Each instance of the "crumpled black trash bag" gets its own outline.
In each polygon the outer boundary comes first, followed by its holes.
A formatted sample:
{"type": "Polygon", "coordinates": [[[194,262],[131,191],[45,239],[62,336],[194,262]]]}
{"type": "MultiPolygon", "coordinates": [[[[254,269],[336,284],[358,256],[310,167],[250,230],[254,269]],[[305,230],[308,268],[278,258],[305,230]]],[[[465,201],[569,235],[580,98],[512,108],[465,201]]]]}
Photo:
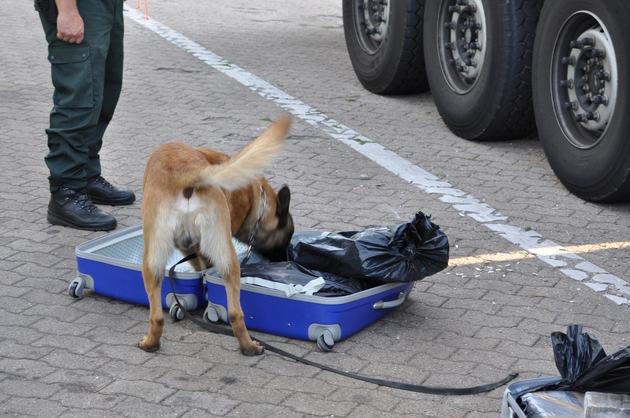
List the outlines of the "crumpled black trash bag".
{"type": "Polygon", "coordinates": [[[327,273],[320,272],[307,269],[293,262],[262,262],[260,263],[245,264],[241,268],[241,277],[250,276],[281,283],[300,285],[304,286],[312,280],[321,277],[325,280],[325,285],[318,291],[313,294],[317,296],[344,296],[357,293],[368,288],[363,280],[357,280],[350,278],[346,278],[327,273]]]}
{"type": "Polygon", "coordinates": [[[611,355],[607,355],[598,341],[587,333],[582,332],[582,325],[573,324],[568,326],[566,334],[559,332],[555,332],[551,334],[555,363],[562,377],[549,377],[520,382],[510,385],[511,394],[517,399],[525,393],[557,390],[583,392],[591,391],[624,394],[630,394],[630,346],[622,349],[611,355]]]}
{"type": "Polygon", "coordinates": [[[563,379],[572,381],[593,365],[607,356],[599,341],[587,333],[583,333],[581,325],[570,325],[567,329],[567,333],[555,332],[551,333],[551,338],[556,366],[563,379]]]}
{"type": "Polygon", "coordinates": [[[556,365],[562,377],[557,384],[557,389],[583,392],[590,391],[606,392],[624,394],[630,394],[630,346],[620,350],[611,355],[607,356],[603,348],[598,341],[587,333],[582,332],[582,325],[570,325],[567,329],[567,334],[556,332],[551,335],[556,365]]]}
{"type": "Polygon", "coordinates": [[[348,231],[324,234],[312,239],[290,244],[288,250],[289,259],[306,268],[334,274],[338,276],[357,279],[376,280],[383,282],[405,282],[416,281],[440,271],[448,266],[449,252],[448,238],[430,218],[421,212],[417,212],[413,220],[395,227],[372,228],[362,231],[348,231]]]}

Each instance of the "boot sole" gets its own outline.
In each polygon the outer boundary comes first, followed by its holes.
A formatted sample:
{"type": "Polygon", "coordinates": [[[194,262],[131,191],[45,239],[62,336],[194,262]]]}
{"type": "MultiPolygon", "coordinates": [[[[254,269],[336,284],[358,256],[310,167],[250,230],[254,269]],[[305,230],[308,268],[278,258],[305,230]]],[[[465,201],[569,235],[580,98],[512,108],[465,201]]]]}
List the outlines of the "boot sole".
{"type": "Polygon", "coordinates": [[[111,222],[97,224],[95,223],[82,223],[74,222],[65,218],[48,211],[47,215],[47,219],[50,224],[71,227],[76,229],[92,231],[107,231],[115,229],[117,225],[117,221],[115,219],[111,222]]]}

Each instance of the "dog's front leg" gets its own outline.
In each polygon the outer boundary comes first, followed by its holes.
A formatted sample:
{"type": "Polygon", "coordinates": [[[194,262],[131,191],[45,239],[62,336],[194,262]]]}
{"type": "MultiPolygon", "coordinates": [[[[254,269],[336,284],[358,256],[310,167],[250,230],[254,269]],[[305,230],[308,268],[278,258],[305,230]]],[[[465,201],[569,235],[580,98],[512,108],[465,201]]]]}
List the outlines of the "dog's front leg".
{"type": "Polygon", "coordinates": [[[164,324],[164,315],[162,306],[161,293],[163,274],[156,274],[150,267],[145,257],[143,261],[143,278],[145,287],[149,300],[150,308],[149,323],[149,331],[147,335],[141,339],[138,345],[142,349],[149,352],[155,351],[159,349],[161,344],[161,340],[164,324]]]}

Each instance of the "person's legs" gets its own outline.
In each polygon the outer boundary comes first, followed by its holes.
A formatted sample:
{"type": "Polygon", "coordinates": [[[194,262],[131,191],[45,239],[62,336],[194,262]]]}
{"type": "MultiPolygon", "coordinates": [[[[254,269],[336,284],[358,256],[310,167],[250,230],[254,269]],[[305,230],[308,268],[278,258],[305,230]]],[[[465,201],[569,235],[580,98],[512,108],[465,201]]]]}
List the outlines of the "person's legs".
{"type": "Polygon", "coordinates": [[[103,143],[103,137],[108,126],[113,117],[122,90],[124,48],[123,39],[124,35],[123,0],[110,0],[106,1],[100,0],[89,12],[85,13],[88,17],[84,19],[86,27],[86,36],[92,41],[93,55],[98,63],[94,79],[97,84],[95,90],[99,104],[98,111],[95,115],[94,126],[86,132],[86,144],[88,148],[88,160],[85,170],[88,178],[95,177],[101,175],[101,169],[99,153],[103,143]],[[94,18],[93,15],[105,15],[112,18],[103,24],[99,19],[94,18]],[[93,29],[88,32],[88,26],[93,29]]]}
{"type": "Polygon", "coordinates": [[[51,77],[55,89],[53,95],[53,107],[50,114],[50,124],[47,132],[49,152],[45,159],[50,172],[49,180],[51,192],[57,192],[62,186],[77,189],[85,187],[86,181],[85,166],[88,160],[88,154],[85,133],[93,127],[95,108],[101,106],[96,102],[90,45],[86,43],[80,44],[71,44],[58,40],[56,36],[56,27],[41,19],[49,43],[48,58],[51,64],[51,77]]]}
{"type": "Polygon", "coordinates": [[[85,34],[83,44],[70,44],[57,39],[57,28],[40,15],[48,43],[51,72],[54,87],[53,106],[50,117],[50,126],[47,130],[49,152],[45,159],[50,171],[49,177],[51,196],[48,212],[48,222],[89,230],[112,229],[117,225],[113,216],[95,207],[90,197],[93,193],[100,204],[128,204],[136,200],[133,192],[115,188],[101,177],[99,156],[104,132],[113,115],[120,94],[122,79],[122,0],[83,0],[77,3],[84,22],[85,34]]]}
{"type": "MultiPolygon", "coordinates": [[[[122,88],[124,48],[123,42],[124,34],[123,0],[112,0],[104,2],[100,0],[98,4],[99,10],[91,10],[90,16],[102,14],[112,17],[103,28],[98,22],[91,23],[95,30],[93,36],[94,54],[99,60],[98,74],[94,78],[98,83],[94,91],[98,95],[100,106],[97,119],[93,128],[86,132],[86,142],[88,149],[88,159],[85,169],[87,180],[86,191],[94,203],[113,205],[126,205],[135,201],[135,194],[131,191],[117,188],[112,185],[101,176],[101,167],[99,154],[103,143],[103,136],[114,114],[122,88]]],[[[86,27],[91,22],[91,18],[87,18],[86,27]]]]}

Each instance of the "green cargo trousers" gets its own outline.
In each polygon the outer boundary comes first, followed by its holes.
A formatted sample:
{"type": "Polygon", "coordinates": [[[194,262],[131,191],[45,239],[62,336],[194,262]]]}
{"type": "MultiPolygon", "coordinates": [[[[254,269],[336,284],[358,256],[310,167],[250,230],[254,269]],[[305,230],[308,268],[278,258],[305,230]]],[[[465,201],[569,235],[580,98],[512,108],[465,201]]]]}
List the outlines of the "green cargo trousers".
{"type": "Polygon", "coordinates": [[[50,172],[49,180],[51,193],[62,187],[77,189],[87,186],[87,178],[100,175],[101,169],[99,154],[106,129],[113,116],[122,89],[124,19],[123,14],[123,0],[79,0],[78,5],[79,12],[84,22],[85,35],[82,44],[71,44],[57,39],[57,26],[46,21],[45,13],[39,13],[48,43],[48,59],[51,64],[51,75],[54,88],[52,109],[50,115],[50,127],[46,129],[49,151],[45,159],[50,172]]]}

